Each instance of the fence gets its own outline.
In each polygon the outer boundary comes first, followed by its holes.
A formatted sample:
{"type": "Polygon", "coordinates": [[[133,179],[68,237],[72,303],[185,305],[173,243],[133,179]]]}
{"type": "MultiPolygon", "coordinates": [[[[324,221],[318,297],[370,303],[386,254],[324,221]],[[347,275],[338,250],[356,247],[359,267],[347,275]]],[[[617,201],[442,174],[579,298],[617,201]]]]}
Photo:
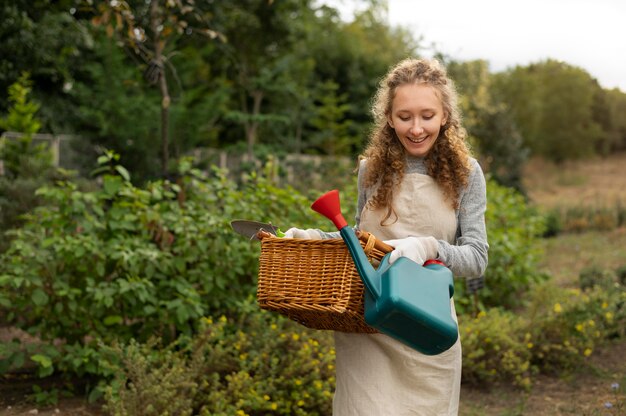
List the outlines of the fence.
{"type": "MultiPolygon", "coordinates": [[[[43,143],[47,145],[51,152],[52,160],[54,166],[70,169],[75,165],[74,160],[76,156],[74,151],[70,148],[70,143],[76,136],[64,134],[59,135],[45,134],[34,134],[32,137],[32,141],[34,145],[43,143]]],[[[0,140],[17,140],[23,137],[24,133],[10,132],[5,132],[0,136],[0,140]]],[[[0,175],[4,174],[3,160],[0,160],[0,175]]]]}
{"type": "MultiPolygon", "coordinates": [[[[260,172],[275,183],[282,185],[290,185],[298,189],[324,189],[330,187],[342,187],[346,182],[355,182],[356,159],[343,156],[330,156],[299,154],[290,154],[279,156],[271,155],[260,158],[250,159],[246,153],[235,153],[213,148],[196,148],[190,154],[197,165],[202,169],[208,170],[212,165],[228,171],[229,176],[235,179],[241,178],[246,172],[255,171],[260,172]]],[[[78,137],[71,135],[33,134],[33,144],[45,143],[50,149],[54,166],[70,169],[75,169],[78,165],[76,160],[80,157],[71,146],[71,142],[78,137]]],[[[15,140],[23,137],[23,133],[4,132],[0,139],[15,140]]],[[[0,175],[4,174],[2,160],[0,160],[0,175]]]]}

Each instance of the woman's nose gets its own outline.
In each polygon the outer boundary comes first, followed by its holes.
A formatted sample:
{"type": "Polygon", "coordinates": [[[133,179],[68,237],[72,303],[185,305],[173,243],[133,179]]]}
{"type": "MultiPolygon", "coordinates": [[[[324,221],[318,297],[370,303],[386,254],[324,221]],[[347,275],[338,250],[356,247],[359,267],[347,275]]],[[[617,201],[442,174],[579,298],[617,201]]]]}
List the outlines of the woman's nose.
{"type": "Polygon", "coordinates": [[[420,134],[423,132],[423,129],[420,124],[419,121],[415,121],[410,128],[410,132],[415,135],[420,134]]]}

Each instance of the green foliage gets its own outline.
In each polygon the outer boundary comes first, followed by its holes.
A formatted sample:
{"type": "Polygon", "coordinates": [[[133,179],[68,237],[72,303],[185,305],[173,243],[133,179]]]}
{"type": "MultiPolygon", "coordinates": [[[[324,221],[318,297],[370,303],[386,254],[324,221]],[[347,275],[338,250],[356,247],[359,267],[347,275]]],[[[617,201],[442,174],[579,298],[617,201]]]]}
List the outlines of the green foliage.
{"type": "Polygon", "coordinates": [[[122,156],[121,163],[133,171],[133,177],[138,181],[158,176],[159,168],[159,146],[155,144],[159,126],[159,101],[157,92],[143,82],[140,71],[128,64],[126,55],[113,41],[101,33],[94,32],[94,47],[82,68],[83,79],[76,82],[70,94],[74,100],[80,104],[75,113],[76,131],[86,139],[73,142],[73,146],[77,152],[84,155],[79,162],[82,173],[87,177],[97,156],[95,150],[100,147],[113,150],[122,156]]]}
{"type": "Polygon", "coordinates": [[[522,192],[521,174],[523,165],[527,158],[529,152],[507,106],[493,93],[492,82],[493,76],[489,73],[488,62],[480,60],[476,61],[462,62],[451,61],[447,63],[448,72],[458,87],[460,98],[460,105],[464,118],[464,125],[476,146],[485,170],[489,172],[492,178],[502,185],[512,187],[522,192]]]}
{"type": "Polygon", "coordinates": [[[526,320],[515,313],[496,308],[492,308],[485,312],[480,312],[474,319],[467,316],[461,317],[459,326],[463,349],[463,369],[462,373],[464,382],[476,385],[487,383],[491,385],[506,382],[510,382],[519,387],[526,388],[530,387],[532,377],[537,371],[531,365],[532,352],[530,348],[531,335],[527,332],[528,324],[526,320]]]}
{"type": "Polygon", "coordinates": [[[559,61],[548,60],[524,67],[517,67],[500,75],[494,85],[496,93],[502,102],[509,104],[516,124],[520,129],[526,145],[534,155],[540,155],[557,162],[594,154],[597,146],[606,139],[599,116],[610,110],[597,99],[599,86],[586,71],[559,61]]]}
{"type": "Polygon", "coordinates": [[[249,300],[241,304],[242,313],[235,317],[203,318],[198,336],[191,340],[183,338],[165,348],[155,349],[156,343],[139,344],[132,342],[127,345],[108,348],[107,357],[115,377],[106,390],[106,408],[112,415],[153,415],[170,414],[229,415],[322,415],[329,414],[334,383],[334,355],[331,332],[311,331],[278,315],[257,310],[253,302],[249,300]]]}
{"type": "Polygon", "coordinates": [[[319,131],[312,141],[312,145],[319,148],[324,149],[325,153],[332,155],[344,154],[348,153],[352,145],[356,142],[355,138],[349,135],[349,131],[351,122],[344,117],[350,106],[346,103],[348,94],[336,95],[339,85],[332,81],[327,81],[320,86],[319,97],[316,97],[319,103],[315,109],[315,114],[310,121],[311,125],[319,131]]]}
{"type": "Polygon", "coordinates": [[[540,372],[544,374],[570,372],[579,368],[596,349],[612,339],[626,336],[626,287],[619,285],[606,287],[595,286],[587,290],[561,288],[549,282],[533,286],[529,293],[527,306],[523,310],[509,311],[498,308],[485,309],[475,317],[461,316],[459,324],[463,350],[463,380],[471,384],[490,385],[510,382],[519,387],[528,388],[532,385],[533,376],[540,372]]]}
{"type": "Polygon", "coordinates": [[[251,176],[240,187],[226,178],[222,172],[214,171],[210,177],[191,169],[187,160],[181,163],[181,176],[178,182],[158,181],[141,188],[134,187],[119,166],[111,167],[112,153],[107,153],[99,162],[108,166],[97,189],[83,192],[73,182],[61,182],[37,191],[46,203],[28,216],[23,228],[11,232],[13,241],[0,260],[0,310],[8,324],[17,326],[40,338],[44,344],[54,342],[60,354],[51,358],[55,369],[77,374],[92,373],[101,374],[95,342],[127,341],[132,338],[142,341],[157,334],[168,343],[180,333],[191,334],[198,318],[214,310],[227,310],[254,291],[259,246],[234,233],[230,227],[230,221],[237,218],[247,218],[313,227],[308,199],[289,188],[278,189],[261,177],[251,176]]]}
{"type": "Polygon", "coordinates": [[[33,135],[39,131],[41,124],[35,116],[40,106],[31,100],[32,82],[28,73],[23,73],[17,81],[8,88],[10,107],[7,116],[0,119],[0,129],[13,132],[21,133],[22,137],[15,139],[4,139],[0,144],[0,158],[3,162],[4,175],[11,179],[18,177],[34,177],[40,173],[39,169],[51,166],[51,154],[45,150],[45,145],[33,145],[33,135]]]}
{"type": "Polygon", "coordinates": [[[581,289],[585,290],[593,288],[595,286],[608,287],[610,288],[613,284],[617,282],[615,274],[611,271],[607,270],[596,264],[582,268],[579,274],[579,285],[581,289]]]}
{"type": "MultiPolygon", "coordinates": [[[[487,180],[487,203],[486,222],[489,248],[489,264],[485,273],[485,288],[481,289],[477,295],[482,306],[497,306],[509,309],[522,305],[524,294],[535,283],[546,280],[548,276],[538,270],[540,251],[539,238],[544,232],[544,219],[536,210],[527,204],[523,196],[516,191],[496,184],[493,180],[487,180]]],[[[457,280],[455,296],[458,300],[461,312],[469,307],[465,285],[457,280]]]]}
{"type": "MultiPolygon", "coordinates": [[[[105,348],[106,366],[115,377],[104,389],[107,411],[116,415],[196,414],[207,415],[274,415],[285,414],[320,415],[329,414],[334,383],[334,355],[331,332],[309,330],[279,315],[259,310],[250,298],[239,304],[239,312],[229,317],[203,318],[200,331],[194,338],[181,337],[173,344],[163,347],[154,340],[142,344],[134,342],[105,348]]],[[[536,374],[557,371],[570,371],[581,366],[596,348],[616,336],[624,336],[626,290],[622,287],[614,287],[610,290],[565,291],[551,284],[533,287],[529,308],[519,313],[492,307],[475,317],[461,316],[460,331],[463,347],[463,382],[483,386],[510,383],[522,389],[530,389],[536,374]]]]}
{"type": "Polygon", "coordinates": [[[554,285],[546,284],[537,286],[532,292],[526,314],[530,323],[529,331],[532,335],[533,351],[533,363],[546,373],[553,372],[572,371],[579,367],[595,348],[610,339],[625,336],[626,312],[624,305],[626,298],[626,288],[619,285],[612,285],[608,287],[595,286],[587,290],[558,288],[554,285]]]}
{"type": "MultiPolygon", "coordinates": [[[[28,73],[23,73],[17,81],[9,87],[8,93],[10,105],[8,114],[0,120],[0,129],[23,134],[17,138],[6,138],[0,140],[0,159],[3,165],[3,171],[0,177],[0,232],[18,226],[21,222],[20,216],[37,206],[41,200],[35,195],[35,190],[41,186],[52,181],[56,173],[52,164],[52,154],[45,144],[33,144],[33,135],[39,131],[41,124],[36,115],[40,105],[31,100],[32,82],[28,73]]],[[[5,250],[6,240],[0,243],[0,251],[5,250]]]]}

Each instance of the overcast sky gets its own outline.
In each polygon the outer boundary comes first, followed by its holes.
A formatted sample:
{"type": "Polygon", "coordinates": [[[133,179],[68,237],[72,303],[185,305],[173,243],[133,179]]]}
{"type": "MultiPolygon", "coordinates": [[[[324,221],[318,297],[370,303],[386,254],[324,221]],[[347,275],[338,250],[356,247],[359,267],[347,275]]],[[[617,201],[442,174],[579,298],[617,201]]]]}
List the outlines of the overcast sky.
{"type": "MultiPolygon", "coordinates": [[[[436,49],[458,60],[483,59],[489,61],[491,72],[498,72],[507,68],[552,58],[583,68],[605,88],[619,88],[626,93],[626,0],[531,0],[517,1],[495,0],[388,0],[388,17],[391,25],[402,25],[423,38],[422,45],[428,47],[435,44],[436,49]]],[[[332,0],[326,1],[349,15],[359,1],[352,0],[332,0]]]]}

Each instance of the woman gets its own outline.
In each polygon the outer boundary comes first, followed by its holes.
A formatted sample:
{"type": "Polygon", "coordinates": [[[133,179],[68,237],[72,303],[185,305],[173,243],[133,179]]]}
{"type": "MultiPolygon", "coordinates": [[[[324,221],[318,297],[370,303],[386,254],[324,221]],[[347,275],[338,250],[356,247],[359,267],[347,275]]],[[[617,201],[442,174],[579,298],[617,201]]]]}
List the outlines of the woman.
{"type": "MultiPolygon", "coordinates": [[[[402,255],[420,263],[432,258],[443,261],[457,277],[480,277],[486,268],[488,247],[484,218],[486,206],[486,189],[484,176],[478,162],[470,157],[458,107],[454,85],[441,64],[435,60],[406,59],[394,66],[380,83],[372,109],[375,125],[359,165],[357,227],[372,233],[395,248],[390,257],[391,263],[402,255]]],[[[450,349],[436,356],[424,355],[383,334],[358,334],[335,332],[337,374],[333,410],[334,416],[401,415],[458,415],[461,373],[461,349],[460,340],[450,349]]],[[[289,229],[286,236],[298,238],[324,238],[335,235],[313,230],[289,229]]],[[[454,301],[451,299],[451,310],[455,319],[454,301]]]]}

